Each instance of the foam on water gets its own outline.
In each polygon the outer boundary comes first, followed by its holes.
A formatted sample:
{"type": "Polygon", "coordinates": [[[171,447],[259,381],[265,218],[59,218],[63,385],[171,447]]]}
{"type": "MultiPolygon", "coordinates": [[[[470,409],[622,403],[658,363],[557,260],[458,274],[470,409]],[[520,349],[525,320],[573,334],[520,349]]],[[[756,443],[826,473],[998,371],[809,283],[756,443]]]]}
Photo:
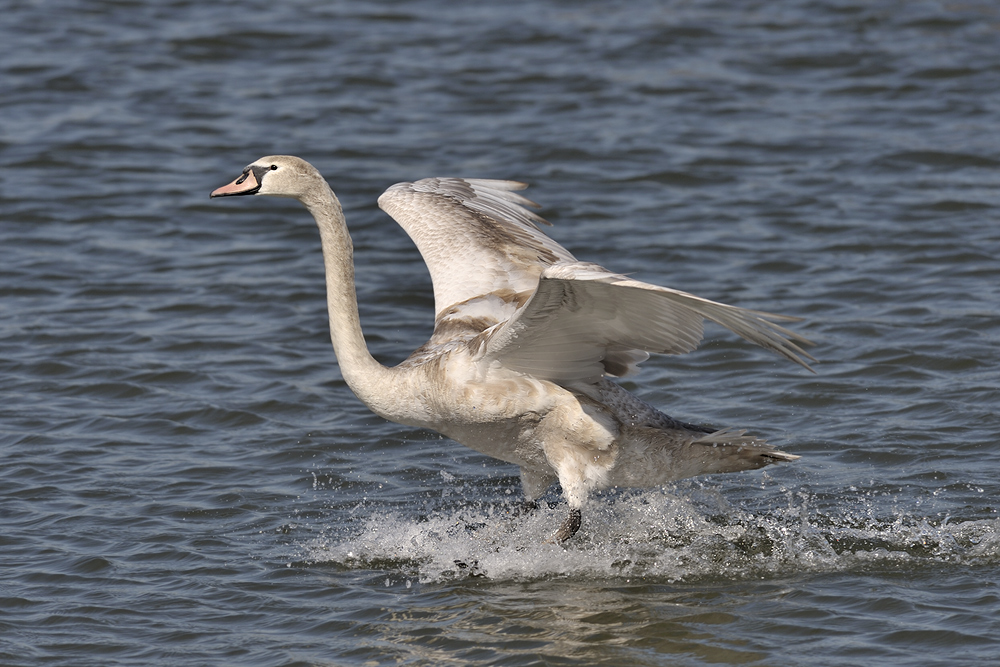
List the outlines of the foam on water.
{"type": "Polygon", "coordinates": [[[434,511],[418,518],[404,511],[367,508],[371,515],[357,523],[327,524],[319,535],[300,546],[302,561],[334,563],[343,567],[395,571],[426,583],[476,575],[496,580],[527,580],[556,577],[588,577],[641,578],[672,582],[713,579],[736,580],[786,576],[791,573],[894,569],[936,564],[986,565],[1000,563],[1000,519],[961,520],[925,516],[899,509],[879,510],[879,499],[870,495],[844,502],[835,512],[814,510],[808,494],[787,492],[784,507],[762,511],[738,508],[714,488],[660,489],[595,499],[586,506],[582,531],[564,547],[547,541],[565,518],[566,507],[562,503],[520,516],[507,503],[481,504],[434,511]]]}

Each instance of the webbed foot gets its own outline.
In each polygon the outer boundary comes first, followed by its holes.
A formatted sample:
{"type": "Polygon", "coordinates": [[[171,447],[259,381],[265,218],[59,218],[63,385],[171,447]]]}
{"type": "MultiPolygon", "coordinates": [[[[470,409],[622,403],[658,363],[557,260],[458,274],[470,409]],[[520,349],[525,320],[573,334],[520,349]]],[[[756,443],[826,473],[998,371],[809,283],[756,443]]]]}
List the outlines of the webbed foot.
{"type": "Polygon", "coordinates": [[[550,541],[561,544],[573,537],[578,531],[581,526],[582,520],[582,514],[580,509],[574,508],[570,510],[569,515],[550,541]]]}

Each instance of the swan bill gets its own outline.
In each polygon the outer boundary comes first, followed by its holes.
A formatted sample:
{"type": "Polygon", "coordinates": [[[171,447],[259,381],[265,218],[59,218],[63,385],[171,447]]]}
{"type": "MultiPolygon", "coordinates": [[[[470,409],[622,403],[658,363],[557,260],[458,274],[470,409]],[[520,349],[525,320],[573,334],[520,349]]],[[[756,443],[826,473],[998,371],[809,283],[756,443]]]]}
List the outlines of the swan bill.
{"type": "Polygon", "coordinates": [[[261,184],[260,180],[255,172],[251,167],[247,167],[240,176],[230,184],[217,188],[210,194],[210,198],[226,196],[233,196],[254,194],[259,191],[261,184]]]}

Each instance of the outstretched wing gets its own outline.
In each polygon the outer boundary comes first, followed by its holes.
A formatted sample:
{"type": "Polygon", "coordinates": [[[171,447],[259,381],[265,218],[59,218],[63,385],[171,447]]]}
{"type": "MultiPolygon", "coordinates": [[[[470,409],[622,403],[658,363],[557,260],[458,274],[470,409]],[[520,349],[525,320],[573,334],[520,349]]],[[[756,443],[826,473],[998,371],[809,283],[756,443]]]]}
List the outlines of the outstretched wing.
{"type": "Polygon", "coordinates": [[[709,319],[808,368],[805,359],[813,359],[799,346],[810,341],[775,323],[797,319],[717,303],[684,292],[639,282],[592,264],[578,262],[571,253],[540,231],[538,225],[548,223],[526,207],[537,205],[515,192],[527,186],[519,182],[452,178],[432,178],[391,186],[379,199],[379,205],[397,221],[415,242],[429,269],[434,288],[436,319],[434,343],[486,333],[481,358],[534,376],[560,382],[594,381],[605,374],[621,376],[631,371],[652,352],[679,354],[694,350],[703,337],[703,320],[709,319]]]}
{"type": "Polygon", "coordinates": [[[807,359],[814,359],[800,347],[811,342],[777,323],[799,319],[745,309],[711,301],[680,291],[648,284],[609,272],[598,265],[574,262],[557,264],[545,269],[534,294],[509,320],[492,331],[484,347],[482,359],[488,362],[495,361],[507,368],[558,382],[594,382],[604,374],[621,375],[628,373],[651,352],[677,354],[693,351],[702,339],[704,319],[711,320],[756,343],[808,368],[807,359]]]}
{"type": "MultiPolygon", "coordinates": [[[[544,269],[556,263],[576,261],[570,253],[539,230],[537,225],[549,223],[525,207],[537,207],[533,202],[515,192],[528,186],[512,181],[447,178],[430,178],[411,183],[401,183],[391,186],[379,199],[379,206],[397,221],[414,241],[429,269],[434,289],[436,319],[456,316],[461,304],[474,301],[476,313],[490,312],[494,299],[485,299],[489,295],[499,295],[500,302],[509,302],[521,293],[521,302],[534,290],[544,269]]],[[[511,314],[495,312],[495,321],[502,321],[511,314]]]]}

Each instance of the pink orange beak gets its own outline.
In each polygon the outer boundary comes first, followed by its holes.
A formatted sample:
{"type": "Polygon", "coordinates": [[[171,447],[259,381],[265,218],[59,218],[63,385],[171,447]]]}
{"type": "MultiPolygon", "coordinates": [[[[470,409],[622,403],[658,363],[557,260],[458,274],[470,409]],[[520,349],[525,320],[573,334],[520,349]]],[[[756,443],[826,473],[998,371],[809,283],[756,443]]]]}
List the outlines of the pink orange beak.
{"type": "Polygon", "coordinates": [[[260,187],[260,183],[256,175],[252,169],[248,167],[243,172],[241,176],[229,184],[218,188],[213,191],[210,196],[212,198],[226,196],[246,195],[256,193],[260,187]]]}

